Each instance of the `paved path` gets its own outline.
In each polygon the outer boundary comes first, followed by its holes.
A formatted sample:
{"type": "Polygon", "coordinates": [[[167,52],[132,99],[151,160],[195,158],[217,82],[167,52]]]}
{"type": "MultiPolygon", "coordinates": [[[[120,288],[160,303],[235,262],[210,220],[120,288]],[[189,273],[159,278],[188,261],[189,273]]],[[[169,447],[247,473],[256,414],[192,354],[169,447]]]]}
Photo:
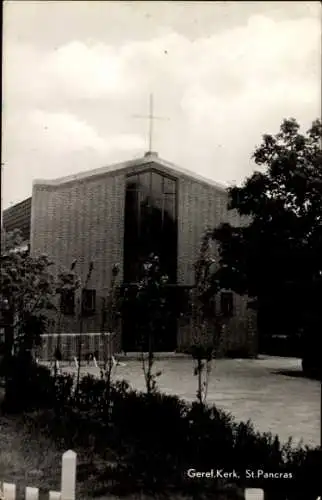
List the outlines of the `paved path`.
{"type": "MultiPolygon", "coordinates": [[[[214,361],[208,389],[208,401],[229,412],[239,421],[252,420],[256,429],[262,432],[271,432],[279,435],[282,441],[286,441],[291,435],[297,444],[303,438],[303,444],[316,446],[320,444],[321,384],[317,381],[304,378],[301,373],[300,360],[292,358],[262,357],[256,360],[222,360],[214,361]]],[[[175,394],[190,401],[196,398],[197,380],[193,375],[193,364],[191,359],[173,359],[157,361],[154,369],[163,371],[158,384],[160,389],[170,394],[175,394]]],[[[137,361],[128,361],[125,366],[116,367],[115,379],[126,379],[135,388],[140,390],[145,388],[141,364],[137,361]]],[[[91,367],[85,370],[97,375],[98,370],[91,367]]]]}

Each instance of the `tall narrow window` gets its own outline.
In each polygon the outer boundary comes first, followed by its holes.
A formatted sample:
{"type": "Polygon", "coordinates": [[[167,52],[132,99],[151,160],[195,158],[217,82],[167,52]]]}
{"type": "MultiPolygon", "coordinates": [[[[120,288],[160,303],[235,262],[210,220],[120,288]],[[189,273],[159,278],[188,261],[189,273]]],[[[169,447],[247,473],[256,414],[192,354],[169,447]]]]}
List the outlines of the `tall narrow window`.
{"type": "Polygon", "coordinates": [[[75,294],[74,290],[68,289],[62,289],[60,293],[60,309],[63,315],[74,315],[75,313],[75,294]]]}
{"type": "MultiPolygon", "coordinates": [[[[124,241],[124,277],[127,293],[126,309],[123,314],[122,339],[122,347],[126,353],[143,348],[138,343],[142,330],[142,323],[144,319],[138,312],[138,308],[135,298],[135,284],[140,278],[143,264],[151,254],[159,256],[161,272],[168,276],[168,280],[171,285],[175,285],[177,281],[177,187],[176,180],[153,169],[150,169],[128,177],[126,183],[125,206],[124,241]]],[[[155,349],[159,351],[173,351],[176,347],[177,317],[175,313],[175,308],[177,301],[176,286],[169,286],[167,290],[167,299],[170,313],[158,324],[157,329],[154,333],[156,345],[155,349]]]]}
{"type": "Polygon", "coordinates": [[[168,276],[171,283],[176,283],[177,261],[177,216],[176,212],[177,198],[176,180],[162,174],[154,170],[149,170],[127,177],[125,209],[124,256],[124,281],[129,282],[136,282],[139,277],[140,267],[151,253],[159,256],[162,271],[168,276]]]}
{"type": "Polygon", "coordinates": [[[82,314],[85,316],[90,316],[94,314],[95,314],[96,306],[96,290],[88,289],[83,289],[82,292],[82,314]]]}
{"type": "Polygon", "coordinates": [[[221,304],[221,314],[226,317],[230,317],[233,316],[233,312],[234,307],[233,300],[233,293],[228,291],[229,292],[221,292],[221,298],[220,296],[221,304]]]}

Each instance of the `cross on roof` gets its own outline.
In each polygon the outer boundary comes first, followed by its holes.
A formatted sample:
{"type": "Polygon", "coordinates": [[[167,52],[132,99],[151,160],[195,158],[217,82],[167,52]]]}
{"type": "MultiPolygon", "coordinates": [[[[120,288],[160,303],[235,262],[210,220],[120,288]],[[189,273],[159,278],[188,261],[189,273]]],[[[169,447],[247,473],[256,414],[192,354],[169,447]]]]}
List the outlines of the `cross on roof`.
{"type": "Polygon", "coordinates": [[[154,120],[168,120],[168,118],[155,116],[154,113],[154,109],[153,94],[150,94],[149,105],[149,114],[147,115],[135,115],[134,118],[146,119],[149,120],[149,148],[148,152],[153,152],[152,147],[153,133],[154,129],[153,128],[153,124],[154,120]]]}

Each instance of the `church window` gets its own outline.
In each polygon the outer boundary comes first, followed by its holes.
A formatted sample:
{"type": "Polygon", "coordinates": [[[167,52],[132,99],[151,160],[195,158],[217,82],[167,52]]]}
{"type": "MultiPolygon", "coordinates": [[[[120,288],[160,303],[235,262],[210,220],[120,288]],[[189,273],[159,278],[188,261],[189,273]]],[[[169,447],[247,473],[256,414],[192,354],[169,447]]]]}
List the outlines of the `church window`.
{"type": "Polygon", "coordinates": [[[74,290],[70,289],[62,289],[60,293],[60,309],[63,315],[74,315],[75,313],[75,294],[74,290]]]}
{"type": "Polygon", "coordinates": [[[226,317],[231,317],[233,314],[234,305],[233,302],[233,293],[229,291],[224,291],[226,292],[221,292],[221,298],[220,296],[221,306],[221,314],[226,317]]]}
{"type": "Polygon", "coordinates": [[[169,278],[170,283],[176,283],[177,261],[177,185],[176,180],[155,170],[151,169],[127,177],[126,186],[124,242],[124,280],[129,283],[136,282],[139,278],[140,270],[145,260],[153,253],[159,257],[161,269],[169,278]]]}
{"type": "Polygon", "coordinates": [[[95,314],[96,308],[96,290],[92,289],[83,289],[82,292],[82,312],[84,316],[89,316],[95,314]]]}

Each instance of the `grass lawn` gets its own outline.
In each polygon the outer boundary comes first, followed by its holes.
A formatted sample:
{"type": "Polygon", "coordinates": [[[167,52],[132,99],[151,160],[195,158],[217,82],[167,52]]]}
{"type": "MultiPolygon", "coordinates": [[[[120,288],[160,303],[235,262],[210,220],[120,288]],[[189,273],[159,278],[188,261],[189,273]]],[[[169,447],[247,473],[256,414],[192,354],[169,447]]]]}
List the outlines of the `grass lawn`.
{"type": "MultiPolygon", "coordinates": [[[[40,488],[40,500],[48,500],[48,494],[49,490],[60,491],[60,478],[62,453],[67,450],[55,444],[48,438],[35,429],[29,430],[20,417],[9,417],[0,415],[0,482],[14,483],[17,487],[17,500],[23,500],[25,487],[31,486],[40,488]]],[[[89,451],[85,449],[77,449],[77,476],[77,500],[87,500],[93,496],[99,485],[97,478],[102,465],[96,456],[90,456],[89,451]]],[[[137,499],[146,500],[169,498],[169,496],[163,496],[138,494],[122,497],[126,500],[133,500],[137,499]]],[[[96,500],[115,500],[120,497],[109,493],[102,496],[95,494],[96,500]]],[[[184,500],[189,498],[171,494],[172,499],[184,500]]],[[[3,389],[0,388],[0,400],[3,396],[3,389]]]]}
{"type": "MultiPolygon", "coordinates": [[[[60,482],[62,453],[66,450],[56,445],[48,438],[36,430],[29,430],[20,417],[14,417],[0,416],[0,482],[16,483],[18,498],[24,499],[24,490],[26,486],[32,486],[40,488],[40,500],[48,500],[48,490],[60,491],[60,482]]],[[[77,500],[88,499],[93,488],[93,480],[95,476],[95,456],[92,464],[87,450],[76,450],[78,457],[77,500]]],[[[102,498],[114,498],[110,496],[102,498]]]]}
{"type": "MultiPolygon", "coordinates": [[[[24,491],[26,486],[38,487],[40,491],[39,500],[48,500],[48,494],[49,490],[60,491],[61,458],[62,454],[66,450],[54,445],[52,441],[36,431],[32,432],[25,427],[20,417],[16,418],[0,416],[0,482],[14,483],[17,487],[17,495],[16,500],[25,500],[24,491]]],[[[88,456],[88,450],[77,450],[78,463],[77,468],[77,477],[76,500],[88,500],[93,497],[97,500],[115,500],[121,498],[125,500],[191,500],[192,497],[173,493],[148,495],[143,493],[139,493],[123,496],[117,496],[110,493],[100,494],[97,490],[100,484],[97,478],[100,468],[99,461],[88,456]]],[[[242,498],[236,492],[236,496],[222,495],[212,496],[212,500],[238,500],[242,498]]]]}

